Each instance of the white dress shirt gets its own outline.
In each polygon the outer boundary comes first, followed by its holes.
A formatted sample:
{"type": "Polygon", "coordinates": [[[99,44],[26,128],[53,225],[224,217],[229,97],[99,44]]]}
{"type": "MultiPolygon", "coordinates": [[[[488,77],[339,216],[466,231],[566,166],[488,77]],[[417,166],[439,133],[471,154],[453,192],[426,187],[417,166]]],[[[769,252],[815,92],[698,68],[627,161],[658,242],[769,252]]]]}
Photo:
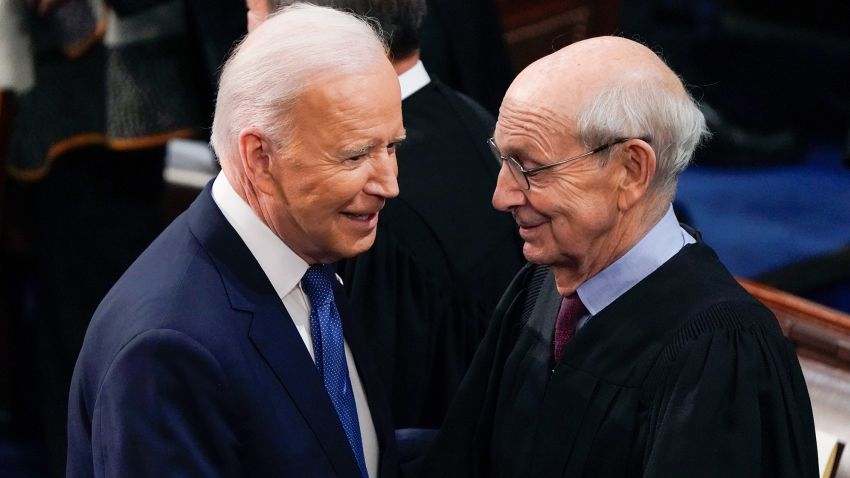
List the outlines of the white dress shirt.
{"type": "Polygon", "coordinates": [[[402,101],[431,82],[430,77],[425,68],[421,60],[420,60],[411,68],[398,76],[401,92],[402,101]]]}
{"type": "MultiPolygon", "coordinates": [[[[257,261],[282,301],[304,343],[311,357],[315,360],[310,327],[310,303],[301,286],[301,280],[309,267],[307,263],[293,251],[270,229],[258,218],[246,202],[236,193],[223,173],[220,172],[213,183],[211,196],[227,220],[235,230],[257,261]]],[[[345,354],[356,406],[367,470],[370,477],[377,477],[379,449],[377,437],[365,393],[349,345],[345,342],[345,354]]]]}

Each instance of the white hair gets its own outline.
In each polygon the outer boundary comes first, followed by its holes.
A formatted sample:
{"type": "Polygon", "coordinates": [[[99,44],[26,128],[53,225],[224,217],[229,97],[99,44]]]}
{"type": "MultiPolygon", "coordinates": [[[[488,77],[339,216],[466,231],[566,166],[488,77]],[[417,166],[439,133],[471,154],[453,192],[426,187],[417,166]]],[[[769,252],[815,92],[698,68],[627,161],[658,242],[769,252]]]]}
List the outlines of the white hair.
{"type": "Polygon", "coordinates": [[[277,151],[284,149],[290,144],[294,120],[292,110],[299,96],[311,87],[330,77],[356,73],[386,58],[387,50],[375,25],[355,15],[328,8],[305,4],[297,4],[281,10],[267,19],[241,41],[225,63],[220,79],[211,136],[211,145],[220,159],[238,158],[238,135],[244,128],[255,127],[269,137],[277,151]]]}
{"type": "MultiPolygon", "coordinates": [[[[672,199],[675,193],[678,176],[688,165],[697,146],[710,135],[702,113],[691,96],[686,92],[673,92],[657,78],[634,76],[613,86],[601,90],[578,115],[578,138],[588,148],[594,148],[620,138],[639,138],[648,139],[656,155],[656,172],[651,187],[666,199],[672,199]]],[[[600,156],[603,162],[610,158],[610,150],[600,156]]]]}

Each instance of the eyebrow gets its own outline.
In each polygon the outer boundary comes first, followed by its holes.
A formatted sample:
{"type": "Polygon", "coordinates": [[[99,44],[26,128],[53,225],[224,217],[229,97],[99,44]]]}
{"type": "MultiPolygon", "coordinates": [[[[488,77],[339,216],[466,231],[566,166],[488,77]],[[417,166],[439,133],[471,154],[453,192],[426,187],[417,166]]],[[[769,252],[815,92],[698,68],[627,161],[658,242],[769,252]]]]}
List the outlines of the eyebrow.
{"type": "MultiPolygon", "coordinates": [[[[343,149],[342,154],[346,157],[353,157],[360,156],[366,154],[377,146],[377,143],[371,142],[364,145],[352,147],[348,149],[343,149]]],[[[400,143],[406,140],[406,131],[398,135],[393,138],[389,143],[400,143]]]]}
{"type": "Polygon", "coordinates": [[[370,143],[363,146],[350,148],[351,149],[344,149],[341,153],[346,157],[355,157],[367,154],[370,150],[374,148],[374,143],[370,143]]]}

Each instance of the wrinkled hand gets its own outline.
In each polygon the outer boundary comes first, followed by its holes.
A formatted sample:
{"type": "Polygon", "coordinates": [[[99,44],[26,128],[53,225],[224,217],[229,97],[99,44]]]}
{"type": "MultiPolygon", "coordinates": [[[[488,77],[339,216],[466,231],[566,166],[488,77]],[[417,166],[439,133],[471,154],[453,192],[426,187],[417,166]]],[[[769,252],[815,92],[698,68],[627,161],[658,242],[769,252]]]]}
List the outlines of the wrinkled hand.
{"type": "Polygon", "coordinates": [[[68,0],[27,0],[28,4],[41,16],[45,15],[54,9],[59,5],[68,0]]]}

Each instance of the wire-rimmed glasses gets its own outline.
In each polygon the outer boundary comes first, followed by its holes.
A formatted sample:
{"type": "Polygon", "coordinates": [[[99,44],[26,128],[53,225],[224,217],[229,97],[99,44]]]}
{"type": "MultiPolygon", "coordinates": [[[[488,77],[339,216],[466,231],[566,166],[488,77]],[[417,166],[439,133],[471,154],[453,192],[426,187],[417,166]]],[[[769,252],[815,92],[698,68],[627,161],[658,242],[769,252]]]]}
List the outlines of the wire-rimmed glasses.
{"type": "Polygon", "coordinates": [[[509,166],[509,170],[518,184],[526,190],[529,190],[531,184],[529,178],[545,170],[561,165],[595,154],[613,146],[627,141],[633,139],[641,139],[648,142],[650,140],[643,138],[634,138],[627,137],[623,138],[617,138],[612,141],[583,153],[549,164],[529,169],[525,169],[514,157],[502,155],[495,143],[493,138],[488,139],[487,143],[494,155],[501,161],[507,162],[509,166]]]}

